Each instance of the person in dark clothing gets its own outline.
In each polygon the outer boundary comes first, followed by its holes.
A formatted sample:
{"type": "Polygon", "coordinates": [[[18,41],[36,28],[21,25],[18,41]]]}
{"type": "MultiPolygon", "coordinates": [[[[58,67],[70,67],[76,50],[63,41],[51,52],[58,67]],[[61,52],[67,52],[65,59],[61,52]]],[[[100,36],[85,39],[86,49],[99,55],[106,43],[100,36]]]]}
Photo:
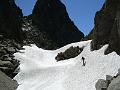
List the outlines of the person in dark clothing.
{"type": "Polygon", "coordinates": [[[101,90],[107,90],[107,88],[101,88],[101,90]]]}
{"type": "Polygon", "coordinates": [[[83,66],[87,65],[86,64],[85,58],[83,56],[82,58],[83,66]]]}

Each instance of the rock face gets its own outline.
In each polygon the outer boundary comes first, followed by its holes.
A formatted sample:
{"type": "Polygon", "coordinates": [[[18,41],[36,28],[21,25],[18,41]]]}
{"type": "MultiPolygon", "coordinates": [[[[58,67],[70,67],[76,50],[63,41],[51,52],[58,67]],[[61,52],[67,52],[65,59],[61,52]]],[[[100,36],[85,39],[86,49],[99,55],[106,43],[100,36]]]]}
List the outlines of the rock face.
{"type": "Polygon", "coordinates": [[[94,32],[90,35],[94,34],[93,35],[92,50],[95,50],[101,48],[103,45],[108,44],[109,44],[109,46],[105,53],[106,54],[111,53],[109,52],[116,51],[119,55],[120,53],[120,1],[118,0],[106,0],[106,1],[103,6],[101,10],[96,13],[95,18],[95,26],[92,32],[94,32]]]}
{"type": "Polygon", "coordinates": [[[21,28],[21,20],[22,14],[21,10],[17,7],[14,1],[15,0],[0,0],[0,35],[2,35],[7,38],[12,39],[14,39],[19,42],[22,42],[23,38],[23,36],[24,36],[22,31],[21,28]]]}
{"type": "Polygon", "coordinates": [[[83,33],[78,30],[78,29],[70,19],[67,12],[65,7],[63,3],[62,4],[60,0],[38,0],[34,8],[32,16],[32,20],[34,25],[36,25],[36,26],[40,31],[41,32],[45,32],[47,37],[50,37],[50,40],[56,43],[57,47],[61,47],[65,45],[70,43],[79,41],[84,37],[83,33]]]}

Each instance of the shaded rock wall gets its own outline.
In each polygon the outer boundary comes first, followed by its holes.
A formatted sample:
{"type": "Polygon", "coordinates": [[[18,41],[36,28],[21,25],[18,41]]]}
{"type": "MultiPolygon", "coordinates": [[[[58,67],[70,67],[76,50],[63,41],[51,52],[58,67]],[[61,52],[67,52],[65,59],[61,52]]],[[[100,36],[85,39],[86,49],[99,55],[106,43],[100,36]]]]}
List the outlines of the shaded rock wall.
{"type": "Polygon", "coordinates": [[[103,6],[101,10],[96,13],[95,18],[95,26],[93,30],[93,34],[92,32],[93,35],[92,50],[95,50],[101,48],[103,45],[108,44],[109,44],[109,46],[105,53],[106,54],[111,53],[109,52],[116,51],[119,55],[120,53],[120,1],[118,0],[106,0],[106,1],[103,6]]]}
{"type": "Polygon", "coordinates": [[[83,33],[78,30],[78,29],[70,19],[67,12],[65,7],[63,3],[62,4],[60,0],[38,0],[34,8],[32,16],[33,24],[34,24],[38,27],[41,32],[44,31],[51,39],[52,40],[57,44],[57,47],[61,47],[65,45],[70,43],[79,41],[84,37],[83,33]]]}
{"type": "Polygon", "coordinates": [[[22,23],[21,19],[22,15],[22,12],[19,7],[17,7],[14,1],[15,0],[0,0],[0,35],[2,34],[3,36],[10,39],[14,39],[19,42],[22,42],[23,38],[23,36],[24,36],[22,31],[21,28],[22,23]]]}

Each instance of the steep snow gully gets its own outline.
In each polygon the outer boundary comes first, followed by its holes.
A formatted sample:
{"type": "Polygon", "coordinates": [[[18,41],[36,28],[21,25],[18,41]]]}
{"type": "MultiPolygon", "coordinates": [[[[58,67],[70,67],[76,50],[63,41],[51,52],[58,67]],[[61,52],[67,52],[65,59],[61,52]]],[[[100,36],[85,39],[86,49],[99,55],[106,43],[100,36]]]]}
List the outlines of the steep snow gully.
{"type": "Polygon", "coordinates": [[[105,79],[106,75],[113,75],[117,74],[117,71],[120,67],[120,57],[114,52],[111,53],[107,55],[104,55],[104,52],[108,45],[106,45],[99,50],[94,51],[90,51],[90,42],[92,41],[82,41],[84,42],[79,42],[70,44],[59,49],[51,51],[52,50],[44,50],[34,45],[30,46],[24,46],[25,50],[21,50],[21,52],[15,53],[15,58],[20,60],[20,71],[19,73],[14,79],[18,81],[19,85],[18,89],[16,90],[95,90],[95,83],[96,83],[98,79],[105,79]],[[62,52],[69,48],[71,46],[75,46],[84,47],[83,52],[78,56],[74,58],[72,58],[68,60],[57,62],[56,63],[55,56],[60,52],[62,52]],[[81,57],[85,57],[86,64],[84,67],[83,65],[81,57]]]}

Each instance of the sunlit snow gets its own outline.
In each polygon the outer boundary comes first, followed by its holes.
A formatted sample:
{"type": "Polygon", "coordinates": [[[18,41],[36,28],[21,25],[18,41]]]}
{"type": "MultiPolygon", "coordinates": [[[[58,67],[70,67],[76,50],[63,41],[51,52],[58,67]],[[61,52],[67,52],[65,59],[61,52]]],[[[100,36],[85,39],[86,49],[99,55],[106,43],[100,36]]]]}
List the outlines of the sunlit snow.
{"type": "Polygon", "coordinates": [[[14,79],[18,81],[19,85],[18,89],[16,90],[95,90],[95,83],[96,83],[98,79],[105,79],[106,75],[115,75],[120,67],[120,57],[114,52],[107,55],[104,55],[104,51],[107,47],[107,45],[106,45],[99,50],[94,51],[90,51],[90,42],[92,41],[86,41],[82,42],[79,42],[70,44],[61,48],[57,50],[45,50],[41,49],[34,45],[30,46],[24,46],[25,50],[21,50],[22,53],[15,53],[15,58],[20,60],[20,71],[19,73],[14,79]],[[72,58],[68,60],[57,62],[56,63],[55,56],[60,52],[62,52],[69,48],[71,46],[75,46],[84,47],[84,49],[82,53],[78,56],[74,58],[72,58]],[[86,64],[84,67],[81,58],[84,57],[85,57],[86,64]]]}

